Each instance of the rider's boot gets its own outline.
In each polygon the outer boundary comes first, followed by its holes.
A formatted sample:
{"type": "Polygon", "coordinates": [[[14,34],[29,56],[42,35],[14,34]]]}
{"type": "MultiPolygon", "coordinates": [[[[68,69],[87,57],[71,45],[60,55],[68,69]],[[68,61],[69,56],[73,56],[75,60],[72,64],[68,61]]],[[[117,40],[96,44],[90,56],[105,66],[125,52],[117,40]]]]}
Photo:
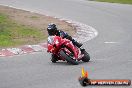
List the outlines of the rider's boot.
{"type": "Polygon", "coordinates": [[[76,45],[79,49],[83,44],[76,41],[75,40],[74,45],[76,45]]]}

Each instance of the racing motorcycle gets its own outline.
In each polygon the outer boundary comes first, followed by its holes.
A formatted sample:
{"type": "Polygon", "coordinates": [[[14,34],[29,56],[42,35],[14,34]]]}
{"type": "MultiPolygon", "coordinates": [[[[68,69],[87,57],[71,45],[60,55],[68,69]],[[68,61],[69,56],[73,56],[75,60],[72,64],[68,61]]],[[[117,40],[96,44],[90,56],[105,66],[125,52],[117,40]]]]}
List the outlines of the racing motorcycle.
{"type": "Polygon", "coordinates": [[[80,60],[84,61],[85,62],[89,62],[90,58],[89,54],[84,50],[86,49],[80,48],[79,48],[73,45],[72,41],[68,40],[68,39],[57,36],[49,36],[48,38],[47,49],[48,47],[47,52],[51,53],[51,60],[53,63],[57,63],[55,62],[61,60],[66,61],[71,64],[76,65],[78,64],[80,60]]]}

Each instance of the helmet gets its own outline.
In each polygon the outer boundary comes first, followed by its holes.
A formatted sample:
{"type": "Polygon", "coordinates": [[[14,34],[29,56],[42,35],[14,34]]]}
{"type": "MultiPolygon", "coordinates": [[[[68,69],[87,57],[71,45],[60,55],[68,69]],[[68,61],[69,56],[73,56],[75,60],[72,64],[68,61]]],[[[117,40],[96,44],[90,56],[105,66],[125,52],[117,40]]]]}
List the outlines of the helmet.
{"type": "Polygon", "coordinates": [[[47,30],[49,35],[54,35],[56,30],[57,30],[57,28],[55,24],[51,23],[49,24],[48,25],[47,30]]]}

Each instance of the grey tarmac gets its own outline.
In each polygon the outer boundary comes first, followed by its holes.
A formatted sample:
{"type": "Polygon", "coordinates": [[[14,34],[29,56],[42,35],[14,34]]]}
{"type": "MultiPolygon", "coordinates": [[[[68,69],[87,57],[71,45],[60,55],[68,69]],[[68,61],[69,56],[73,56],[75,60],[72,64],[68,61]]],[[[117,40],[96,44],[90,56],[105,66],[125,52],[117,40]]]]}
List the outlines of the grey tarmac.
{"type": "MultiPolygon", "coordinates": [[[[70,65],[65,62],[60,62],[53,64],[50,60],[50,54],[47,54],[46,51],[42,52],[19,56],[9,57],[0,57],[0,88],[81,88],[77,78],[81,75],[81,67],[84,67],[89,73],[90,79],[128,79],[132,80],[132,68],[131,70],[132,64],[132,22],[132,5],[114,4],[110,3],[98,2],[82,0],[20,0],[0,0],[0,4],[7,5],[15,7],[29,10],[41,13],[42,14],[47,14],[53,16],[62,17],[74,20],[89,25],[93,27],[98,31],[99,35],[95,38],[91,40],[84,43],[84,46],[91,56],[91,61],[88,63],[81,63],[78,65],[70,65]]],[[[106,88],[104,87],[88,87],[91,88],[106,88]]],[[[127,88],[132,88],[131,87],[125,87],[127,88]]],[[[126,88],[124,87],[118,87],[121,88],[126,88]]]]}

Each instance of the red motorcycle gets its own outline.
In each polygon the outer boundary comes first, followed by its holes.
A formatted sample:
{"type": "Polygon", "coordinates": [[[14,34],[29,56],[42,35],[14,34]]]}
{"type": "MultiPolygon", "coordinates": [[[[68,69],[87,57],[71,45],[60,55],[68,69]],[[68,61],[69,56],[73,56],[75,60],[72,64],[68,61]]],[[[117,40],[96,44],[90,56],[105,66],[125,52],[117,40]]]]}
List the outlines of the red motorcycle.
{"type": "Polygon", "coordinates": [[[52,53],[51,57],[51,61],[54,63],[56,63],[56,61],[61,60],[66,61],[71,64],[76,65],[77,65],[80,60],[84,61],[85,62],[89,62],[90,58],[89,54],[84,50],[86,49],[80,48],[79,48],[73,45],[72,41],[69,40],[65,38],[63,39],[62,37],[56,36],[49,36],[48,39],[48,44],[47,48],[49,49],[46,51],[52,53]]]}

